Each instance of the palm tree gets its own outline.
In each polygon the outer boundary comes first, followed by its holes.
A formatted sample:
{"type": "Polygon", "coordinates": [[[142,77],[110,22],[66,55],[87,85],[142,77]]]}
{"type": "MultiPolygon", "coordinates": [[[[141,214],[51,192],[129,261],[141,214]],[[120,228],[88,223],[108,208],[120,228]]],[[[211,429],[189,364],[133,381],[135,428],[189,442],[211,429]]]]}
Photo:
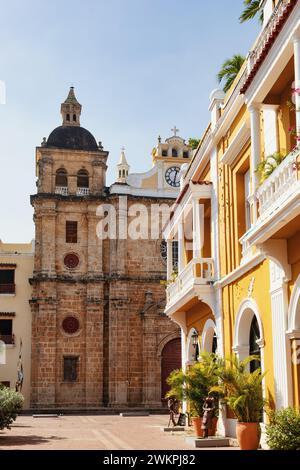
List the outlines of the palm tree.
{"type": "Polygon", "coordinates": [[[244,10],[241,15],[239,19],[241,23],[245,22],[259,15],[259,19],[262,24],[263,20],[263,9],[261,6],[261,1],[259,0],[244,0],[244,10]]]}
{"type": "Polygon", "coordinates": [[[223,89],[225,93],[229,90],[233,82],[237,76],[245,60],[245,57],[239,54],[235,54],[231,59],[227,59],[223,64],[217,76],[217,78],[220,84],[225,79],[225,83],[223,89]]]}

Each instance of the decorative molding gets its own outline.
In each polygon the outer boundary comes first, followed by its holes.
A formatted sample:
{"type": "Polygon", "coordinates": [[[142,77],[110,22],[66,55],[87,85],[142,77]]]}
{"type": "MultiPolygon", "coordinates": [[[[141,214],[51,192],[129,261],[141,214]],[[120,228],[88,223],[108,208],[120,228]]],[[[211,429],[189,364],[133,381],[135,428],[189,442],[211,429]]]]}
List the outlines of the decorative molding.
{"type": "Polygon", "coordinates": [[[219,288],[220,287],[222,288],[232,283],[241,277],[249,271],[250,271],[255,267],[262,263],[266,258],[265,254],[259,253],[251,258],[251,259],[230,273],[220,280],[215,282],[214,286],[219,288]]]}
{"type": "Polygon", "coordinates": [[[300,326],[300,311],[296,310],[300,302],[300,275],[299,275],[295,283],[289,304],[288,319],[288,331],[291,332],[298,331],[298,330],[300,326]],[[297,323],[297,314],[299,318],[297,323]]]}
{"type": "Polygon", "coordinates": [[[0,317],[15,317],[16,315],[16,313],[14,312],[0,312],[0,317]]]}
{"type": "Polygon", "coordinates": [[[237,158],[239,154],[250,138],[251,134],[250,126],[250,122],[247,120],[239,129],[236,135],[223,155],[221,161],[223,164],[232,165],[237,158]]]}

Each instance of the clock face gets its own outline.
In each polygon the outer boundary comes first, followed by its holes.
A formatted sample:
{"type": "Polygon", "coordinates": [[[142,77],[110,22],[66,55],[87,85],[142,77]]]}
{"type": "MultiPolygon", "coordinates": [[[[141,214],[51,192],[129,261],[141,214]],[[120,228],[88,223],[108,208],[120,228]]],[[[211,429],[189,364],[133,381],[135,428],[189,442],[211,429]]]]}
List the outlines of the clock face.
{"type": "Polygon", "coordinates": [[[180,167],[174,167],[176,166],[168,168],[165,174],[165,179],[168,184],[173,187],[178,188],[180,187],[180,175],[179,177],[180,171],[180,167]]]}

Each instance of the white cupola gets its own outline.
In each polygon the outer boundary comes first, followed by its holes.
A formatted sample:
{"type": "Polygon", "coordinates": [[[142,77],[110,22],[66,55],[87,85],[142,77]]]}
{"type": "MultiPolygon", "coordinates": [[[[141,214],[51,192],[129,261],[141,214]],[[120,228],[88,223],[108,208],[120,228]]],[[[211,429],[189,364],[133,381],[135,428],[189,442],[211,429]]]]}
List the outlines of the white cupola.
{"type": "Polygon", "coordinates": [[[127,182],[127,178],[129,173],[130,167],[128,164],[125,154],[125,149],[124,147],[121,149],[121,153],[119,162],[117,166],[117,183],[121,183],[125,184],[127,182]]]}

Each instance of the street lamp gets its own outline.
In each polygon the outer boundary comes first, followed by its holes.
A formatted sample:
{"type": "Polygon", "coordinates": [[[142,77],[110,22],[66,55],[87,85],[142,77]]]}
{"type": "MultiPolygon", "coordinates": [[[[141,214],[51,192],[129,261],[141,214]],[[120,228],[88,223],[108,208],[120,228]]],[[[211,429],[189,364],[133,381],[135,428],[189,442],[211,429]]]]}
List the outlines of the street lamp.
{"type": "Polygon", "coordinates": [[[195,328],[191,337],[192,341],[192,345],[193,345],[195,351],[194,355],[195,359],[193,360],[197,361],[198,357],[199,349],[199,344],[198,342],[199,336],[198,332],[195,328]]]}

